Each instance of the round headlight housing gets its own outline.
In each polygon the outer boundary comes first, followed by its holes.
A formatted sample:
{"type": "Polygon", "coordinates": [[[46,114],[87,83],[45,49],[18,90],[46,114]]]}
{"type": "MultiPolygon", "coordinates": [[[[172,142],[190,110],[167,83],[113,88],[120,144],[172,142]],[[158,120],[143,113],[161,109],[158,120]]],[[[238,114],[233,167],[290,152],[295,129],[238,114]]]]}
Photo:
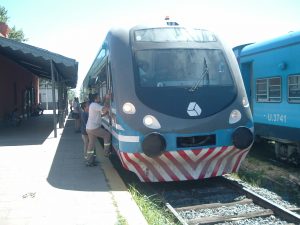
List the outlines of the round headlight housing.
{"type": "Polygon", "coordinates": [[[235,147],[239,149],[245,149],[251,146],[254,140],[254,136],[252,131],[249,128],[245,127],[239,127],[233,132],[232,136],[232,140],[235,147]]]}
{"type": "Polygon", "coordinates": [[[144,125],[149,126],[151,126],[153,123],[154,122],[152,117],[151,116],[148,116],[144,117],[143,121],[144,125]]]}
{"type": "Polygon", "coordinates": [[[245,108],[248,107],[249,107],[249,102],[247,97],[243,97],[242,102],[242,103],[245,108]]]}
{"type": "Polygon", "coordinates": [[[236,109],[234,110],[230,113],[229,120],[229,124],[233,124],[236,123],[241,120],[241,114],[239,110],[236,109]]]}
{"type": "Polygon", "coordinates": [[[155,132],[156,133],[151,133],[146,136],[145,137],[142,143],[142,149],[145,154],[150,157],[155,157],[159,156],[165,151],[166,147],[166,142],[164,137],[160,134],[155,132]]]}
{"type": "Polygon", "coordinates": [[[128,102],[124,103],[124,104],[122,108],[124,113],[129,114],[135,114],[136,110],[134,105],[132,103],[128,102]]]}
{"type": "Polygon", "coordinates": [[[143,124],[147,127],[153,129],[160,129],[161,127],[160,123],[159,122],[154,116],[150,115],[146,115],[143,119],[143,124]]]}

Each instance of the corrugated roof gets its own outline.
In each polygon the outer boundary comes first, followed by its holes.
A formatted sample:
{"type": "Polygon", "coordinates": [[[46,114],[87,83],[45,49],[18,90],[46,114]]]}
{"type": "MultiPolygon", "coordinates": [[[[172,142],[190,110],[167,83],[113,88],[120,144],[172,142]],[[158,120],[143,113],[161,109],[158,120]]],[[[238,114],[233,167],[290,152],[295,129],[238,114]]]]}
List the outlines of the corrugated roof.
{"type": "Polygon", "coordinates": [[[51,72],[50,61],[52,60],[59,74],[61,80],[66,83],[67,87],[75,88],[77,83],[78,75],[78,63],[76,60],[51,52],[47,50],[9,39],[0,37],[0,54],[14,61],[34,74],[42,78],[51,79],[51,72]]]}

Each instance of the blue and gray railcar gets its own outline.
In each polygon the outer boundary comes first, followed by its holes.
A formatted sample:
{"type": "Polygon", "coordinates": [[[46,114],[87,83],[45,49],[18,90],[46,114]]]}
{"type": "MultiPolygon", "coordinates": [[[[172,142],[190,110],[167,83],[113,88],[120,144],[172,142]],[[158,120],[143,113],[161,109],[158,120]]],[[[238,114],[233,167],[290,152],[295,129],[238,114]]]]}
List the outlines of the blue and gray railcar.
{"type": "Polygon", "coordinates": [[[253,142],[253,123],[250,109],[242,78],[232,50],[224,47],[218,37],[209,31],[201,29],[193,29],[177,26],[146,26],[141,25],[129,28],[116,28],[110,30],[83,83],[83,89],[86,94],[98,92],[104,97],[106,93],[110,95],[110,115],[103,120],[103,125],[112,135],[112,144],[124,167],[133,172],[144,182],[156,182],[194,180],[217,176],[237,171],[241,163],[247,154],[253,142]]]}
{"type": "Polygon", "coordinates": [[[253,116],[255,127],[255,135],[264,138],[275,141],[275,152],[277,158],[296,164],[300,165],[300,70],[300,32],[291,32],[283,36],[266,41],[247,45],[238,46],[233,49],[237,57],[245,85],[253,116]]]}

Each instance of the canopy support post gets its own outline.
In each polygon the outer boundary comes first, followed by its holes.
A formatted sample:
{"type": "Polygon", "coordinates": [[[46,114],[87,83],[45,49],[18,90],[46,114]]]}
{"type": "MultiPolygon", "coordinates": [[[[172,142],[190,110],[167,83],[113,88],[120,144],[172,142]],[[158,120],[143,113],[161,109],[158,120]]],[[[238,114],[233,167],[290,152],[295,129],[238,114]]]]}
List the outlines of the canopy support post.
{"type": "Polygon", "coordinates": [[[54,67],[53,62],[54,61],[50,60],[51,73],[52,81],[52,93],[53,109],[53,118],[54,132],[54,136],[56,139],[57,135],[57,121],[56,110],[56,106],[55,89],[55,84],[54,67]]]}

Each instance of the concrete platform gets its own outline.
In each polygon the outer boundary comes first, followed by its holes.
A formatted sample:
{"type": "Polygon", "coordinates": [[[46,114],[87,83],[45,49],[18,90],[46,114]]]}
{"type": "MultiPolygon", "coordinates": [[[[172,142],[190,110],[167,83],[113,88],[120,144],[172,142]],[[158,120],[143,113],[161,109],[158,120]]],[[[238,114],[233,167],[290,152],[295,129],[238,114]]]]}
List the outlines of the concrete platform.
{"type": "Polygon", "coordinates": [[[0,225],[52,225],[56,224],[71,225],[119,225],[123,219],[130,225],[142,225],[147,223],[122,181],[108,159],[103,156],[101,146],[97,146],[97,153],[100,165],[96,167],[86,167],[83,158],[83,145],[80,134],[74,132],[74,123],[72,119],[67,120],[64,129],[58,129],[58,137],[54,138],[52,115],[47,114],[23,121],[19,128],[9,127],[0,129],[0,225]]]}

